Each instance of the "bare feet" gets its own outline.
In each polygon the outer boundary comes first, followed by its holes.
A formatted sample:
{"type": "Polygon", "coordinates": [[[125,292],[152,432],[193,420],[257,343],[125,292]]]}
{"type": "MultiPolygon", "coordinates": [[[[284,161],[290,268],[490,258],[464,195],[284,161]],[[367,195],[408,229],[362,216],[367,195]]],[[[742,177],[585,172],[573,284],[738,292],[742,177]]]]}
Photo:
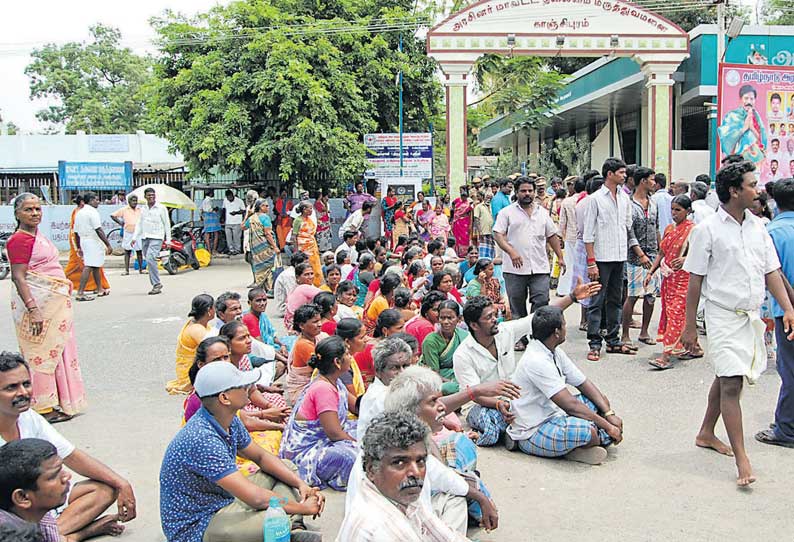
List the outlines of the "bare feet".
{"type": "Polygon", "coordinates": [[[66,538],[67,540],[76,542],[104,535],[114,536],[118,536],[122,534],[125,528],[119,521],[118,514],[113,514],[100,517],[83,529],[66,538]]]}
{"type": "Polygon", "coordinates": [[[737,485],[740,487],[746,487],[756,481],[756,477],[752,474],[752,468],[749,459],[745,458],[744,460],[737,460],[736,464],[737,464],[738,475],[737,478],[737,485]]]}
{"type": "Polygon", "coordinates": [[[724,443],[714,435],[703,436],[699,435],[696,438],[696,446],[709,449],[712,449],[723,455],[730,456],[734,456],[731,447],[724,443]]]}

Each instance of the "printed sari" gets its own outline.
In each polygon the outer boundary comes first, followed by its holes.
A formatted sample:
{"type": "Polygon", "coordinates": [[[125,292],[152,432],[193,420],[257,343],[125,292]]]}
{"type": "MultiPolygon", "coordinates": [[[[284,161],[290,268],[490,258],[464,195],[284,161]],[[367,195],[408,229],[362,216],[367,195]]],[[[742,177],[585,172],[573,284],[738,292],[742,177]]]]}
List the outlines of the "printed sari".
{"type": "Polygon", "coordinates": [[[254,277],[254,283],[268,291],[273,290],[273,269],[275,264],[277,252],[273,247],[270,242],[272,238],[272,222],[267,214],[252,216],[249,220],[251,261],[252,270],[254,277]]]}
{"type": "Polygon", "coordinates": [[[331,227],[330,215],[328,206],[325,204],[318,198],[314,205],[316,212],[318,223],[316,232],[318,247],[321,252],[327,251],[332,249],[331,227]]]}
{"type": "Polygon", "coordinates": [[[663,342],[665,354],[677,355],[686,351],[681,342],[681,336],[685,327],[686,309],[686,297],[689,281],[689,273],[681,269],[676,271],[672,269],[671,261],[685,254],[688,247],[689,235],[696,224],[688,219],[679,224],[671,224],[666,228],[660,247],[665,255],[661,263],[661,273],[663,278],[661,286],[661,293],[662,307],[657,336],[657,341],[663,342]]]}
{"type": "Polygon", "coordinates": [[[394,206],[398,200],[394,197],[390,197],[386,196],[381,201],[382,213],[382,217],[385,235],[389,240],[391,237],[395,222],[394,218],[395,214],[394,206]]]}
{"type": "MultiPolygon", "coordinates": [[[[80,207],[75,207],[71,214],[69,232],[69,243],[70,245],[69,258],[64,271],[65,275],[72,283],[75,290],[79,288],[80,279],[84,265],[82,258],[78,255],[77,250],[74,232],[74,225],[76,213],[80,210],[80,207]]],[[[103,289],[107,290],[111,289],[109,283],[105,275],[104,268],[99,269],[103,289]]],[[[86,291],[94,291],[98,288],[91,273],[86,284],[86,291]]]]}
{"type": "Polygon", "coordinates": [[[318,287],[323,283],[323,275],[318,244],[315,236],[317,228],[311,218],[301,216],[293,221],[293,236],[297,235],[297,246],[298,250],[306,254],[309,258],[309,262],[314,272],[313,284],[318,287]]]}
{"type": "Polygon", "coordinates": [[[456,241],[455,249],[459,257],[465,257],[466,253],[471,241],[471,228],[473,207],[467,199],[458,198],[453,201],[453,207],[454,211],[453,220],[452,233],[456,241]]]}
{"type": "Polygon", "coordinates": [[[288,199],[278,198],[274,204],[274,208],[276,212],[276,233],[278,246],[283,249],[286,244],[286,239],[292,227],[292,219],[290,215],[293,205],[288,199]]]}
{"type": "MultiPolygon", "coordinates": [[[[31,295],[42,314],[44,321],[41,333],[35,336],[31,331],[29,313],[16,288],[12,288],[11,300],[12,316],[21,353],[30,366],[32,385],[32,406],[38,413],[45,414],[56,408],[68,415],[74,415],[84,410],[87,405],[83,381],[79,364],[73,326],[73,311],[71,295],[72,286],[59,263],[59,252],[55,245],[41,234],[37,232],[27,266],[26,279],[31,295]]],[[[15,235],[29,235],[18,231],[15,235]]],[[[15,258],[9,254],[10,260],[15,258]]]]}
{"type": "Polygon", "coordinates": [[[428,223],[428,229],[431,239],[442,239],[446,246],[446,241],[450,230],[449,219],[443,212],[439,214],[435,212],[428,223]]]}
{"type": "MultiPolygon", "coordinates": [[[[293,409],[283,435],[279,457],[292,461],[297,467],[300,478],[312,487],[331,488],[340,491],[346,490],[348,479],[358,453],[358,448],[355,442],[347,440],[331,441],[326,434],[319,419],[315,420],[299,420],[297,415],[311,387],[317,385],[323,385],[323,380],[318,378],[312,381],[302,393],[293,409]]],[[[336,386],[339,397],[337,409],[338,420],[344,431],[355,438],[356,434],[356,421],[347,418],[348,408],[348,391],[341,379],[337,379],[336,386]]]]}

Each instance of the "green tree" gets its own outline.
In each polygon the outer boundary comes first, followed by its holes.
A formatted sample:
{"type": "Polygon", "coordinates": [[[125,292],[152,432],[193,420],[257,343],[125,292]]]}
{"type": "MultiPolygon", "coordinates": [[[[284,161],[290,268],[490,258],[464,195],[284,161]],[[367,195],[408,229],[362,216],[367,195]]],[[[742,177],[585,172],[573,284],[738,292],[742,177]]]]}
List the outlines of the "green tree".
{"type": "Polygon", "coordinates": [[[36,117],[42,121],[64,126],[68,134],[80,129],[93,133],[128,133],[138,129],[145,129],[145,84],[151,76],[151,61],[147,58],[136,55],[128,48],[120,47],[121,35],[117,29],[98,24],[90,28],[91,40],[88,44],[71,42],[63,45],[49,44],[31,54],[33,60],[24,71],[31,79],[30,86],[31,98],[55,98],[58,103],[38,112],[36,117]]]}
{"type": "Polygon", "coordinates": [[[7,135],[17,135],[19,132],[19,128],[16,124],[11,121],[5,121],[1,111],[0,112],[0,128],[4,127],[7,135]]]}
{"type": "Polygon", "coordinates": [[[168,138],[184,155],[192,172],[206,173],[212,168],[258,175],[273,172],[282,180],[298,180],[308,189],[319,188],[318,178],[331,178],[333,183],[347,182],[361,175],[366,168],[366,153],[362,135],[369,132],[392,132],[398,130],[398,100],[397,73],[404,72],[404,131],[425,131],[440,102],[440,87],[434,77],[434,65],[426,56],[424,42],[414,37],[411,10],[414,5],[406,0],[386,3],[382,0],[329,0],[323,3],[310,0],[246,0],[215,8],[192,19],[170,13],[153,22],[160,38],[161,55],[157,63],[151,110],[157,132],[168,138]],[[403,53],[398,52],[399,30],[403,33],[403,53]]]}
{"type": "Polygon", "coordinates": [[[761,18],[765,24],[774,25],[794,25],[794,5],[791,0],[765,0],[762,5],[761,10],[761,18]]]}
{"type": "Polygon", "coordinates": [[[555,140],[552,152],[555,159],[563,166],[563,170],[560,176],[565,175],[579,175],[590,168],[591,144],[585,137],[567,137],[555,140]]]}

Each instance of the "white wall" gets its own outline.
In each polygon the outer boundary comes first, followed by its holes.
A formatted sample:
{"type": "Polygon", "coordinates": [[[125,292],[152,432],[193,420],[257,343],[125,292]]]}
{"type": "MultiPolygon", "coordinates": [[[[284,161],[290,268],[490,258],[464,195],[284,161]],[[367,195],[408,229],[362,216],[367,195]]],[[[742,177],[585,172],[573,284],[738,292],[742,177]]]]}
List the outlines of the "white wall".
{"type": "Polygon", "coordinates": [[[710,158],[708,150],[672,150],[671,178],[667,181],[683,180],[689,183],[693,182],[696,176],[700,174],[709,174],[710,158]]]}

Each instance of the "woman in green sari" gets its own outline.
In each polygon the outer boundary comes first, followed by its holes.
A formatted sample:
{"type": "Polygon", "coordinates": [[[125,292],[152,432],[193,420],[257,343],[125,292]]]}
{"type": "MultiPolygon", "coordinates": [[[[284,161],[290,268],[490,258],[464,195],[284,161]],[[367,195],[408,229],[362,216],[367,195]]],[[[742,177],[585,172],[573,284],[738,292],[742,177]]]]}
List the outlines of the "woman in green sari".
{"type": "Polygon", "coordinates": [[[250,240],[251,266],[255,285],[261,287],[267,291],[272,291],[273,285],[272,275],[278,249],[272,231],[272,223],[268,214],[269,206],[267,200],[261,199],[256,201],[253,212],[244,221],[243,228],[250,229],[250,240]]]}
{"type": "Polygon", "coordinates": [[[442,390],[444,396],[459,392],[459,386],[455,378],[453,366],[453,356],[457,348],[468,335],[468,332],[457,327],[460,320],[460,307],[455,301],[447,300],[440,304],[438,313],[439,331],[435,331],[427,335],[422,344],[422,364],[430,368],[440,375],[443,381],[442,390]]]}

